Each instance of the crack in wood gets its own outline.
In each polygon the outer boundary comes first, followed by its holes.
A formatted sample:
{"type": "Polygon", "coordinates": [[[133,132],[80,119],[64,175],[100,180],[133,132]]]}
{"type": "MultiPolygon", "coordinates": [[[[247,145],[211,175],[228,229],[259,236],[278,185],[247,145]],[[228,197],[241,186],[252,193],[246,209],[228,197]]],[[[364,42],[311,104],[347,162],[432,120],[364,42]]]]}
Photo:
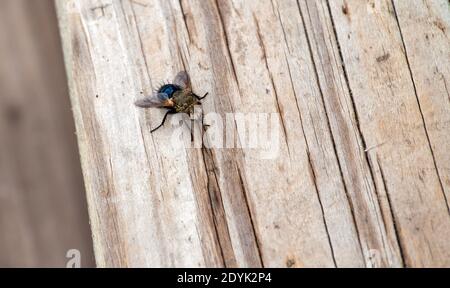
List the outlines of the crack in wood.
{"type": "Polygon", "coordinates": [[[407,255],[405,254],[403,246],[403,240],[400,233],[397,223],[396,215],[392,203],[390,192],[389,192],[384,172],[379,161],[378,155],[376,155],[376,162],[379,169],[380,175],[388,204],[388,207],[392,216],[392,221],[398,245],[401,258],[402,262],[404,266],[409,267],[407,255]]]}
{"type": "Polygon", "coordinates": [[[402,30],[398,16],[394,2],[394,0],[391,0],[391,3],[393,10],[394,17],[398,28],[402,45],[404,52],[405,59],[409,73],[410,80],[413,86],[415,97],[420,114],[429,149],[432,157],[436,173],[444,200],[447,208],[448,214],[450,217],[450,205],[449,200],[446,195],[442,179],[436,161],[435,152],[434,154],[433,146],[431,143],[426,121],[423,113],[419,97],[416,84],[414,78],[408,55],[407,47],[406,46],[403,35],[402,30]]]}
{"type": "Polygon", "coordinates": [[[237,264],[234,253],[228,227],[223,201],[217,176],[214,165],[212,151],[204,147],[202,149],[202,159],[207,176],[207,190],[210,203],[211,211],[213,215],[214,227],[219,245],[224,267],[235,267],[237,264]]]}
{"type": "MultiPolygon", "coordinates": [[[[331,9],[330,4],[327,0],[326,2],[327,9],[330,16],[331,24],[336,43],[339,56],[340,60],[339,66],[343,67],[342,68],[343,74],[347,90],[349,93],[349,97],[351,104],[352,109],[354,113],[354,119],[356,123],[356,129],[358,136],[358,142],[361,141],[362,146],[366,148],[366,141],[362,132],[360,125],[359,117],[354,98],[353,92],[350,83],[340,43],[339,41],[334,18],[331,9]]],[[[364,153],[363,157],[368,168],[370,179],[364,176],[364,180],[371,182],[366,185],[372,186],[369,184],[372,183],[376,189],[374,182],[374,173],[370,167],[368,155],[364,153]]],[[[381,244],[385,247],[384,239],[385,226],[380,235],[381,239],[370,239],[370,235],[366,235],[367,239],[366,238],[366,242],[370,243],[374,240],[378,242],[381,241],[381,244]]],[[[353,218],[355,223],[359,223],[356,221],[355,208],[361,209],[361,207],[355,207],[351,197],[347,194],[348,199],[351,209],[353,218]]],[[[359,230],[359,226],[356,224],[358,235],[362,249],[361,234],[359,230]]],[[[339,164],[341,175],[343,175],[342,166],[339,164]]],[[[378,218],[378,214],[375,215],[375,219],[379,224],[378,218]]],[[[374,207],[377,212],[381,207],[374,207]]],[[[337,149],[335,145],[335,152],[337,153],[337,149]]],[[[333,135],[333,143],[335,144],[334,137],[333,135]]],[[[371,200],[372,204],[376,204],[376,203],[371,200]]],[[[371,198],[371,194],[366,195],[371,198]]],[[[366,206],[368,204],[362,203],[366,206]]],[[[339,163],[341,161],[338,159],[339,163]]],[[[376,191],[373,192],[376,194],[376,191]]],[[[366,258],[368,257],[366,254],[366,258]]]]}
{"type": "MultiPolygon", "coordinates": [[[[332,131],[327,109],[324,104],[325,117],[326,115],[328,132],[329,132],[337,162],[339,170],[341,182],[342,182],[346,198],[349,205],[353,223],[358,238],[359,248],[362,254],[364,254],[362,248],[361,237],[358,226],[356,220],[355,212],[352,201],[347,188],[342,169],[342,165],[337,153],[337,148],[335,138],[332,131]]],[[[305,18],[302,9],[297,1],[297,7],[299,11],[300,16],[302,20],[304,31],[308,46],[310,54],[310,59],[313,65],[315,74],[316,83],[319,90],[321,96],[322,104],[326,103],[324,102],[324,92],[322,91],[322,87],[319,81],[319,77],[316,64],[313,55],[311,40],[305,24],[305,18]]],[[[306,2],[307,11],[309,16],[311,17],[308,6],[306,2]]],[[[337,35],[338,34],[334,33],[334,34],[337,42],[337,35]]],[[[315,43],[316,47],[319,44],[315,43]]],[[[331,10],[330,12],[330,18],[331,16],[331,10]]]]}
{"type": "Polygon", "coordinates": [[[261,57],[264,61],[266,70],[268,72],[271,83],[272,89],[274,93],[277,111],[279,115],[281,121],[282,127],[285,137],[284,137],[287,150],[290,157],[291,157],[291,155],[288,138],[288,132],[286,126],[285,120],[283,115],[283,111],[280,106],[280,103],[276,87],[274,81],[273,76],[269,68],[267,57],[266,50],[262,37],[259,24],[257,20],[256,15],[253,14],[253,18],[256,28],[256,33],[259,45],[261,49],[262,55],[262,57],[261,57]]]}
{"type": "Polygon", "coordinates": [[[324,209],[317,184],[316,177],[313,164],[309,151],[307,151],[308,166],[310,173],[317,197],[321,211],[323,224],[326,231],[327,238],[331,252],[332,259],[335,267],[337,267],[337,264],[335,256],[334,250],[331,239],[327,223],[324,209]]]}
{"type": "Polygon", "coordinates": [[[179,0],[179,5],[181,10],[183,22],[185,26],[187,32],[189,43],[194,44],[192,45],[196,46],[196,44],[192,42],[192,38],[190,34],[189,28],[187,22],[187,16],[186,18],[187,13],[184,11],[183,0],[179,0]]]}
{"type": "Polygon", "coordinates": [[[242,188],[243,194],[245,201],[245,203],[249,212],[250,219],[252,230],[253,228],[253,234],[255,238],[255,242],[257,249],[262,268],[264,268],[263,254],[262,253],[261,246],[256,229],[255,222],[252,215],[252,211],[251,211],[247,193],[246,185],[244,183],[241,171],[237,165],[236,168],[238,173],[240,184],[242,188]]]}
{"type": "Polygon", "coordinates": [[[215,6],[219,17],[220,23],[221,29],[222,27],[222,32],[224,36],[225,45],[227,49],[228,54],[230,61],[233,76],[239,89],[239,91],[241,90],[240,85],[239,79],[237,76],[236,69],[233,57],[230,48],[229,41],[229,37],[227,31],[225,27],[225,22],[224,17],[222,14],[218,0],[215,0],[215,6]]]}

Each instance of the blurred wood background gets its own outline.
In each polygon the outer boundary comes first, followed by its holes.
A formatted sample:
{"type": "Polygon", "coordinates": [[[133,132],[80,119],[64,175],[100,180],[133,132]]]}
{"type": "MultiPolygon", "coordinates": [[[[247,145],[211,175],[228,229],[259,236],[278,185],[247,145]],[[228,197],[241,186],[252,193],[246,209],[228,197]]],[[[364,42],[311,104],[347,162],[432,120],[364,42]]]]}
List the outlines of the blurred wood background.
{"type": "Polygon", "coordinates": [[[332,0],[215,0],[57,0],[67,68],[94,238],[94,248],[98,265],[104,267],[154,266],[275,267],[450,267],[450,107],[449,103],[450,55],[449,43],[450,13],[448,0],[332,0]],[[211,92],[203,106],[205,113],[254,112],[278,113],[281,125],[279,157],[264,160],[252,149],[171,149],[172,130],[169,124],[152,135],[149,130],[159,124],[163,112],[155,109],[137,109],[132,103],[157,87],[157,83],[174,77],[177,72],[185,69],[190,73],[196,93],[211,92]]]}
{"type": "Polygon", "coordinates": [[[0,267],[65,267],[68,260],[65,255],[69,249],[78,249],[81,253],[82,266],[87,267],[94,265],[90,232],[82,177],[70,104],[54,5],[52,0],[0,0],[0,201],[0,267]]]}

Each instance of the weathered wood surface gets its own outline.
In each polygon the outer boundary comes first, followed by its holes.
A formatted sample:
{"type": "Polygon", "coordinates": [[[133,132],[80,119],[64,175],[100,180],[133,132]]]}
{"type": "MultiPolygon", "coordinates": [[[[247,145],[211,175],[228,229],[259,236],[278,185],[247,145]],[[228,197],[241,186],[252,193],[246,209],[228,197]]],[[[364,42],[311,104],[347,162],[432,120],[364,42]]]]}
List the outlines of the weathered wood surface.
{"type": "Polygon", "coordinates": [[[449,155],[450,110],[448,89],[450,12],[447,0],[425,1],[394,1],[326,0],[202,1],[196,0],[164,1],[124,0],[120,1],[57,0],[68,74],[89,207],[97,265],[105,266],[350,267],[393,267],[450,266],[449,155]],[[169,126],[152,134],[148,133],[162,118],[162,111],[136,109],[133,102],[154,89],[159,81],[170,79],[183,68],[191,74],[194,91],[211,93],[203,105],[204,113],[255,112],[278,113],[281,126],[279,154],[276,159],[262,159],[254,149],[170,149],[172,131],[169,126]]]}
{"type": "Polygon", "coordinates": [[[85,267],[93,266],[94,262],[85,195],[76,144],[75,129],[71,112],[55,9],[52,0],[31,1],[27,0],[1,0],[0,5],[0,198],[0,267],[65,267],[68,260],[66,256],[69,249],[78,249],[81,253],[81,264],[85,267]]]}

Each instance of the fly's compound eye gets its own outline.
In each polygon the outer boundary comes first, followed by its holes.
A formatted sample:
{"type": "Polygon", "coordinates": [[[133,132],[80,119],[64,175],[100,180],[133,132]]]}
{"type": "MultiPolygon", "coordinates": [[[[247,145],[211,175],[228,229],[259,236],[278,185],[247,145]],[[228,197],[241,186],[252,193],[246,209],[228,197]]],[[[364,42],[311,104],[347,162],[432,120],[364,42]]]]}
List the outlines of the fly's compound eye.
{"type": "Polygon", "coordinates": [[[158,91],[158,93],[163,93],[168,95],[170,99],[171,98],[172,98],[174,93],[177,91],[181,90],[178,86],[171,84],[165,84],[167,85],[163,85],[158,91]]]}

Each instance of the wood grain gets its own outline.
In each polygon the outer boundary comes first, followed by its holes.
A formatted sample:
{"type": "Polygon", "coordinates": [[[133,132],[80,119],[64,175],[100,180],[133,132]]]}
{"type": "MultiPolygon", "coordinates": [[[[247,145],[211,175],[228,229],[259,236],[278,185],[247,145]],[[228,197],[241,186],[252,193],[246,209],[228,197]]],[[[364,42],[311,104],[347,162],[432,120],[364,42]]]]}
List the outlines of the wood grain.
{"type": "MultiPolygon", "coordinates": [[[[332,1],[330,5],[346,69],[350,89],[354,96],[355,106],[364,141],[375,178],[379,178],[386,195],[397,233],[397,238],[401,247],[404,266],[447,266],[450,258],[447,239],[450,235],[450,219],[449,210],[430,140],[430,136],[420,99],[427,101],[427,95],[417,90],[409,62],[408,54],[405,48],[402,26],[398,21],[396,7],[405,11],[421,9],[420,6],[398,7],[390,1],[375,1],[368,3],[357,1],[332,1]]],[[[448,106],[447,99],[438,95],[442,106],[448,106]]],[[[438,121],[445,121],[444,115],[438,121]]],[[[415,17],[415,22],[421,22],[415,17]]]]}
{"type": "Polygon", "coordinates": [[[65,267],[68,260],[65,255],[69,249],[78,249],[81,254],[81,266],[92,267],[94,263],[84,189],[76,144],[75,129],[71,113],[56,15],[53,1],[42,1],[9,0],[0,2],[0,185],[0,267],[65,267]]]}
{"type": "MultiPolygon", "coordinates": [[[[442,80],[448,71],[444,62],[438,68],[442,75],[430,76],[431,70],[419,69],[425,55],[423,46],[414,46],[415,40],[405,36],[404,26],[421,25],[424,36],[429,27],[415,20],[420,6],[395,4],[389,1],[311,1],[274,0],[254,1],[234,0],[200,1],[196,0],[166,1],[65,1],[57,0],[67,68],[93,232],[96,258],[98,266],[318,267],[393,267],[450,266],[449,247],[450,220],[446,192],[448,108],[443,88],[430,88],[431,77],[442,80]],[[191,76],[194,91],[211,93],[203,105],[204,113],[215,112],[224,117],[228,113],[276,113],[280,124],[279,155],[273,159],[264,159],[253,149],[187,149],[170,145],[173,131],[168,126],[150,135],[150,129],[160,123],[161,111],[137,109],[132,103],[158,86],[158,82],[170,79],[180,70],[187,70],[191,76]],[[427,100],[435,105],[424,110],[427,100]],[[441,129],[430,132],[432,124],[441,129]]],[[[441,36],[431,42],[436,48],[435,58],[447,58],[446,29],[441,36]]],[[[433,3],[427,13],[439,18],[444,29],[449,15],[433,3]]]]}

